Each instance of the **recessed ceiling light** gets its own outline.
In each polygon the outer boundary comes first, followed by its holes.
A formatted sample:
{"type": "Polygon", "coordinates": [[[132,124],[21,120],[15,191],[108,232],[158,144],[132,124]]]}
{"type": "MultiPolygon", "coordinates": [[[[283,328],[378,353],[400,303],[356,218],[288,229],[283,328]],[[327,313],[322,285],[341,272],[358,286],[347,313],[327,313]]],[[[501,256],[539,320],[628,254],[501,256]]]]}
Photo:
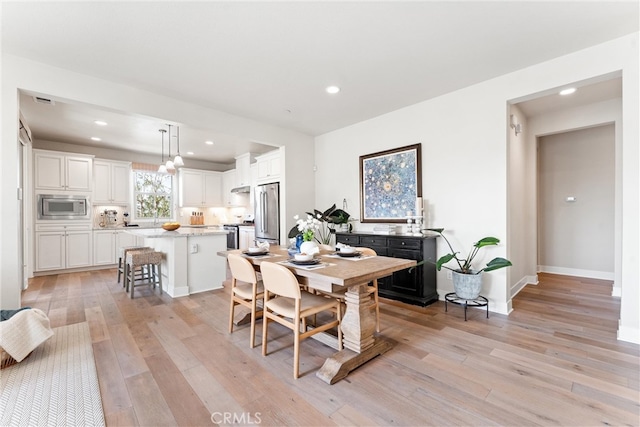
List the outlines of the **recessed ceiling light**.
{"type": "Polygon", "coordinates": [[[576,88],[568,88],[563,90],[562,90],[558,93],[563,96],[569,95],[575,92],[576,90],[576,88]]]}
{"type": "Polygon", "coordinates": [[[327,93],[331,94],[335,94],[339,92],[340,92],[340,88],[337,86],[328,86],[326,89],[327,93]]]}
{"type": "Polygon", "coordinates": [[[207,140],[209,141],[205,141],[205,144],[209,145],[213,145],[214,143],[213,141],[207,140]]]}
{"type": "Polygon", "coordinates": [[[101,138],[97,137],[91,137],[90,139],[94,141],[101,141],[101,138]]]}
{"type": "Polygon", "coordinates": [[[190,155],[194,155],[194,152],[190,151],[189,151],[185,154],[190,155]]]}
{"type": "Polygon", "coordinates": [[[107,122],[100,120],[95,120],[94,123],[95,124],[99,126],[106,126],[107,124],[107,122]]]}

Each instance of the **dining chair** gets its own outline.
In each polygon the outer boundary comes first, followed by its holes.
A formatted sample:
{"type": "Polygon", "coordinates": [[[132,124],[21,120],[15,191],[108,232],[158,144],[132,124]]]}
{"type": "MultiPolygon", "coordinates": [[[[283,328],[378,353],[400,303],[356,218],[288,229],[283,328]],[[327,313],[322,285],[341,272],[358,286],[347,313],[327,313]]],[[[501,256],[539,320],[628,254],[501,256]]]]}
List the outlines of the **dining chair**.
{"type": "Polygon", "coordinates": [[[264,289],[262,281],[258,280],[256,273],[251,263],[245,258],[238,254],[229,254],[227,258],[231,272],[232,278],[231,282],[229,324],[229,333],[233,332],[233,325],[235,306],[240,305],[244,306],[250,309],[251,315],[250,334],[250,348],[255,348],[255,329],[256,319],[258,315],[262,315],[263,311],[257,311],[257,301],[263,299],[264,289]],[[244,282],[240,284],[237,282],[244,282]]]}
{"type": "MultiPolygon", "coordinates": [[[[372,307],[375,311],[376,323],[376,332],[380,332],[379,306],[378,285],[377,278],[368,284],[367,290],[373,297],[373,303],[372,307]]],[[[341,308],[345,302],[345,294],[348,288],[343,288],[336,292],[328,292],[322,291],[322,294],[328,297],[334,298],[341,302],[341,308]]],[[[377,254],[373,249],[366,247],[356,247],[355,250],[359,252],[364,256],[376,256],[377,254]]]]}
{"type": "Polygon", "coordinates": [[[318,246],[321,254],[330,253],[334,252],[335,250],[335,248],[330,245],[326,244],[319,244],[318,246]]]}
{"type": "Polygon", "coordinates": [[[262,355],[267,356],[267,338],[269,322],[274,321],[292,330],[294,334],[294,353],[293,376],[296,380],[299,376],[300,341],[318,333],[337,327],[338,348],[342,351],[342,343],[341,318],[338,301],[301,290],[300,285],[294,274],[287,267],[271,262],[261,262],[261,269],[264,287],[263,335],[262,340],[262,355]],[[332,311],[337,310],[337,318],[327,323],[321,325],[315,324],[313,328],[307,329],[306,318],[325,311],[332,311]]]}

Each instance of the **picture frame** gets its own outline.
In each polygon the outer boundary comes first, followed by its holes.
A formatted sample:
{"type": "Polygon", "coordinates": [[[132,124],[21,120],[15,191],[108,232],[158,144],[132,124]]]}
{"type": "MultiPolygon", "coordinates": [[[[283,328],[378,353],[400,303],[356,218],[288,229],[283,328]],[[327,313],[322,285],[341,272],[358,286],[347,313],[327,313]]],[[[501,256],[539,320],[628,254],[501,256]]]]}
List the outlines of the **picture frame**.
{"type": "Polygon", "coordinates": [[[406,222],[408,216],[415,214],[416,199],[422,195],[421,143],[365,155],[359,157],[360,169],[360,222],[365,223],[399,223],[406,222]]]}

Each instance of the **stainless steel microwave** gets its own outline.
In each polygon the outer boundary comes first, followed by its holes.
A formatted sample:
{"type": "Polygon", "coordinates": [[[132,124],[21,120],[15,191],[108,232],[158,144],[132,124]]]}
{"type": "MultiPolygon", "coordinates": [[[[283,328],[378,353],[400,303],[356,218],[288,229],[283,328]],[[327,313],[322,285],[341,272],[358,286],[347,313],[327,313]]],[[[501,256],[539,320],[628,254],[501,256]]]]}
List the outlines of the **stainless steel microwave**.
{"type": "Polygon", "coordinates": [[[90,219],[90,205],[88,196],[72,195],[57,195],[39,194],[37,198],[37,218],[40,220],[86,220],[90,219]]]}

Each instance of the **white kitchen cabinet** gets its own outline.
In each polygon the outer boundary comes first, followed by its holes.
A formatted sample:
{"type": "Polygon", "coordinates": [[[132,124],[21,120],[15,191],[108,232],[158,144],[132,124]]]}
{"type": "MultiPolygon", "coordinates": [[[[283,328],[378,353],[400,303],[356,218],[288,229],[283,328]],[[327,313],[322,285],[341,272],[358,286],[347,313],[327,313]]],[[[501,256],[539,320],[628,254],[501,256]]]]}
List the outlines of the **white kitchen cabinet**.
{"type": "Polygon", "coordinates": [[[255,228],[252,226],[239,226],[239,249],[245,250],[249,247],[254,246],[255,238],[255,228]]]}
{"type": "Polygon", "coordinates": [[[231,190],[236,187],[238,187],[237,182],[237,171],[234,169],[222,173],[222,199],[224,207],[246,207],[248,204],[248,200],[249,196],[248,193],[232,193],[231,190]]]}
{"type": "Polygon", "coordinates": [[[52,231],[48,232],[35,232],[36,242],[35,241],[36,252],[36,261],[35,272],[40,271],[60,269],[64,269],[66,265],[65,257],[66,237],[64,231],[52,231]]]}
{"type": "Polygon", "coordinates": [[[131,167],[131,162],[119,162],[95,159],[93,165],[94,180],[93,203],[96,204],[129,205],[129,195],[131,167]]]}
{"type": "Polygon", "coordinates": [[[237,170],[233,169],[228,171],[223,172],[222,177],[222,194],[223,206],[227,207],[234,206],[235,198],[233,193],[231,193],[231,189],[236,188],[236,171],[237,170]]]}
{"type": "Polygon", "coordinates": [[[122,230],[104,229],[106,230],[93,230],[93,265],[97,266],[102,265],[106,265],[117,264],[118,259],[121,247],[128,246],[138,246],[137,237],[122,230]]]}
{"type": "Polygon", "coordinates": [[[117,235],[115,230],[95,230],[93,233],[93,265],[110,265],[115,263],[116,245],[116,239],[117,235]]]}
{"type": "Polygon", "coordinates": [[[257,183],[260,184],[276,182],[280,182],[281,169],[280,171],[281,161],[280,151],[276,150],[256,157],[257,168],[258,172],[257,183]]]}
{"type": "Polygon", "coordinates": [[[92,265],[92,231],[66,231],[66,246],[65,250],[66,258],[66,268],[86,267],[92,265]]]}
{"type": "Polygon", "coordinates": [[[240,187],[247,186],[251,185],[251,173],[250,168],[255,159],[254,154],[250,153],[246,153],[236,157],[236,187],[240,187]]]}
{"type": "Polygon", "coordinates": [[[92,169],[93,157],[77,154],[73,154],[42,150],[34,150],[34,186],[36,190],[73,191],[90,193],[92,191],[93,177],[92,169]]]}
{"type": "Polygon", "coordinates": [[[187,169],[182,168],[179,172],[179,200],[180,207],[219,207],[223,205],[222,196],[222,173],[217,172],[187,169]]]}
{"type": "Polygon", "coordinates": [[[205,172],[203,177],[204,185],[204,205],[212,207],[219,207],[221,204],[221,194],[222,178],[221,173],[215,172],[205,172]]]}
{"type": "Polygon", "coordinates": [[[35,247],[36,251],[36,267],[35,271],[41,271],[87,267],[92,265],[92,239],[93,237],[90,225],[84,225],[44,226],[37,227],[35,235],[36,241],[35,247]]]}

